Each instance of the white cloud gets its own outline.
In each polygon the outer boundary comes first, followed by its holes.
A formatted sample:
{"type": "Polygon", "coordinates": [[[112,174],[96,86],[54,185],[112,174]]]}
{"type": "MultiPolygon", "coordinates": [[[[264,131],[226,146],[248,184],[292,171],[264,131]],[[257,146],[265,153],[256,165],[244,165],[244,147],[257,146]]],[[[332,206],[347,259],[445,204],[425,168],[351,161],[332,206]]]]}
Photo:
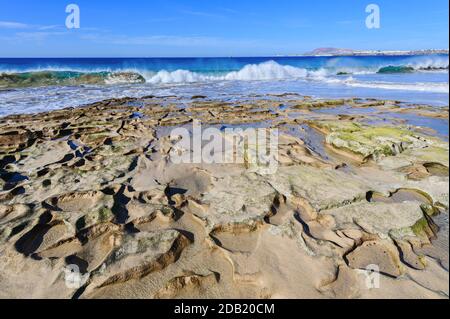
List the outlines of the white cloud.
{"type": "Polygon", "coordinates": [[[15,40],[14,39],[18,41],[42,41],[49,37],[67,35],[67,32],[52,32],[38,31],[36,32],[20,32],[16,33],[14,37],[11,39],[15,40]]]}
{"type": "Polygon", "coordinates": [[[258,41],[252,40],[241,40],[220,38],[216,37],[198,36],[180,36],[160,35],[138,36],[111,35],[101,34],[85,34],[80,36],[81,39],[100,43],[123,45],[156,46],[188,47],[202,47],[206,46],[213,47],[253,47],[259,45],[258,41]]]}
{"type": "Polygon", "coordinates": [[[38,29],[41,30],[49,30],[58,29],[62,27],[61,25],[50,25],[46,26],[39,26],[38,29]]]}
{"type": "Polygon", "coordinates": [[[6,29],[17,30],[30,29],[43,31],[48,30],[62,29],[65,27],[62,25],[36,25],[23,23],[19,22],[5,21],[0,21],[0,29],[6,29]]]}
{"type": "Polygon", "coordinates": [[[129,45],[127,44],[136,45],[160,45],[183,46],[190,46],[210,44],[215,44],[220,42],[220,39],[209,37],[201,37],[191,36],[185,37],[175,36],[155,35],[150,36],[128,37],[119,37],[111,39],[111,42],[117,44],[122,44],[129,45]]]}
{"type": "Polygon", "coordinates": [[[29,25],[23,23],[6,21],[0,21],[0,28],[9,29],[26,29],[30,27],[29,25]]]}
{"type": "Polygon", "coordinates": [[[219,14],[207,12],[199,11],[186,10],[182,10],[181,13],[194,16],[210,18],[223,18],[224,16],[219,14]]]}

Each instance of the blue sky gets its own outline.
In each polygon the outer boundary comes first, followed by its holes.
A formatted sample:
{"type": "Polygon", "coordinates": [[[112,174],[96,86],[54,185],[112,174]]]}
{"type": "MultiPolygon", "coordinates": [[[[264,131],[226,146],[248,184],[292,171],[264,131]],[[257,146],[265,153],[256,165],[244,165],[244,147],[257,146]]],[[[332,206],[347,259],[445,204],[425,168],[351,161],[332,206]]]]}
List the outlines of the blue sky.
{"type": "Polygon", "coordinates": [[[332,47],[362,49],[407,49],[448,48],[448,0],[442,0],[299,0],[132,0],[124,1],[88,0],[0,0],[0,57],[86,57],[217,56],[264,56],[301,53],[320,47],[332,47]],[[368,29],[365,25],[366,14],[365,9],[369,3],[378,4],[381,10],[381,29],[368,29]],[[71,3],[77,4],[81,11],[81,28],[69,30],[65,27],[66,14],[65,7],[71,3]]]}

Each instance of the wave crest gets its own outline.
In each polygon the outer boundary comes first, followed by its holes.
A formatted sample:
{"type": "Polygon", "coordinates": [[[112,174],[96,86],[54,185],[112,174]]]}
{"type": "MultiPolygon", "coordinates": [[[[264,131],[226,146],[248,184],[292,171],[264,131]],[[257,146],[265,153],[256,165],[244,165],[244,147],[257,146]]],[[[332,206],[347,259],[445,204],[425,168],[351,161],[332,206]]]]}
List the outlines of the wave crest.
{"type": "Polygon", "coordinates": [[[45,71],[41,70],[18,73],[0,73],[0,87],[12,88],[25,87],[48,86],[95,85],[135,84],[143,83],[156,84],[172,84],[195,83],[222,81],[266,81],[289,80],[305,80],[359,87],[438,92],[448,93],[448,84],[420,83],[411,83],[407,84],[382,82],[357,81],[350,76],[364,74],[410,73],[412,72],[448,69],[448,58],[441,57],[437,58],[426,58],[419,57],[403,61],[403,65],[372,66],[371,68],[322,68],[313,70],[287,65],[280,64],[272,60],[257,64],[247,64],[239,70],[219,73],[199,73],[181,69],[173,71],[161,70],[156,72],[147,70],[131,69],[113,71],[109,70],[105,71],[98,70],[90,72],[80,71],[55,70],[45,71]]]}
{"type": "Polygon", "coordinates": [[[153,75],[147,77],[147,82],[154,84],[186,83],[216,81],[253,81],[276,80],[296,79],[303,78],[317,74],[321,74],[321,71],[307,71],[306,69],[285,65],[281,65],[272,60],[258,64],[251,64],[244,66],[240,71],[234,71],[224,74],[202,74],[193,72],[186,70],[178,70],[170,72],[165,70],[160,71],[153,75]]]}
{"type": "Polygon", "coordinates": [[[62,85],[60,86],[77,85],[92,85],[130,83],[145,83],[145,78],[138,73],[126,72],[90,72],[62,71],[40,71],[36,72],[10,73],[4,73],[0,74],[0,87],[14,88],[19,87],[28,87],[51,86],[62,85]]]}
{"type": "Polygon", "coordinates": [[[226,80],[239,80],[243,81],[262,80],[276,80],[289,79],[304,78],[308,76],[308,71],[304,69],[286,65],[281,65],[273,61],[270,61],[259,64],[255,64],[247,65],[245,67],[238,71],[228,73],[224,78],[226,80]]]}

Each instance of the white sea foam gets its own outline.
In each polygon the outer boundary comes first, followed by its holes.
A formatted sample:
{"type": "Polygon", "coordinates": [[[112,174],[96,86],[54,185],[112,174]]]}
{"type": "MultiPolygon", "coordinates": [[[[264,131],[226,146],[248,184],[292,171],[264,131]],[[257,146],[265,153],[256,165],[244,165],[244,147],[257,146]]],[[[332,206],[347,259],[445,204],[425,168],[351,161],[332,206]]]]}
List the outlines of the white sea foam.
{"type": "Polygon", "coordinates": [[[131,72],[121,72],[119,73],[110,73],[105,79],[105,83],[108,84],[112,85],[117,84],[125,84],[142,83],[144,79],[143,78],[139,73],[131,72]]]}
{"type": "Polygon", "coordinates": [[[449,93],[449,85],[444,83],[400,83],[378,82],[354,82],[352,83],[346,83],[347,85],[355,87],[361,87],[382,89],[393,90],[418,91],[424,92],[441,93],[449,93]]]}
{"type": "MultiPolygon", "coordinates": [[[[374,81],[359,81],[350,76],[344,79],[331,76],[333,73],[326,69],[310,70],[295,67],[287,65],[281,65],[273,61],[269,61],[259,64],[255,64],[247,65],[240,70],[231,72],[223,75],[207,75],[184,70],[180,70],[169,72],[165,70],[145,75],[147,83],[156,84],[173,84],[218,81],[265,81],[288,80],[303,79],[313,81],[325,82],[332,84],[340,84],[353,87],[373,88],[380,89],[396,90],[417,91],[440,93],[449,93],[448,83],[401,83],[374,81]]],[[[355,69],[353,74],[370,74],[369,72],[357,71],[355,69]]],[[[351,69],[346,69],[345,72],[351,73],[351,69]]],[[[424,65],[431,66],[431,64],[421,64],[424,65]]],[[[434,65],[440,65],[435,63],[434,65]]]]}
{"type": "Polygon", "coordinates": [[[259,64],[248,64],[238,71],[234,71],[224,74],[202,74],[193,72],[186,70],[178,70],[170,72],[165,70],[160,71],[155,74],[145,74],[148,83],[156,84],[185,83],[217,81],[259,81],[282,80],[288,80],[306,78],[317,78],[325,76],[330,72],[324,69],[314,70],[308,70],[303,68],[299,68],[287,65],[281,65],[273,61],[269,61],[259,64]]]}
{"type": "Polygon", "coordinates": [[[289,79],[304,78],[308,76],[308,71],[304,69],[286,65],[281,65],[273,61],[270,61],[259,64],[255,64],[247,65],[245,67],[238,71],[228,73],[224,78],[226,80],[239,80],[243,81],[264,80],[278,80],[289,79]]]}
{"type": "Polygon", "coordinates": [[[367,88],[379,89],[392,90],[415,91],[421,92],[442,93],[449,93],[449,84],[447,83],[417,82],[419,83],[400,83],[377,81],[359,81],[351,77],[344,79],[328,78],[330,79],[323,79],[325,82],[333,84],[340,84],[352,87],[367,88]]]}
{"type": "Polygon", "coordinates": [[[161,70],[155,74],[148,75],[148,73],[144,75],[146,79],[147,83],[156,84],[170,84],[185,83],[204,82],[209,80],[213,80],[215,78],[204,75],[186,70],[178,70],[170,72],[165,70],[161,70]]]}

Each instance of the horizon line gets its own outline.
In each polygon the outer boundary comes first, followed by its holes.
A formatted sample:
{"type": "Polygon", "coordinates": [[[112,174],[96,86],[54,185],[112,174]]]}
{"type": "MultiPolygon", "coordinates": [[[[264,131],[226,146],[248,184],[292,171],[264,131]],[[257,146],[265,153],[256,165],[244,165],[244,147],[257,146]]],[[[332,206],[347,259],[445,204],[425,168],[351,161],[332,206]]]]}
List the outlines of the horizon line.
{"type": "MultiPolygon", "coordinates": [[[[301,54],[286,54],[264,55],[247,55],[225,56],[216,55],[218,56],[193,56],[195,55],[189,56],[35,56],[31,57],[23,56],[13,57],[9,56],[0,56],[0,59],[94,59],[113,59],[117,58],[122,59],[177,59],[200,58],[265,58],[300,57],[350,57],[379,56],[379,54],[374,53],[373,55],[369,54],[360,55],[358,54],[325,54],[321,55],[301,54]]],[[[418,51],[426,51],[427,49],[423,50],[386,50],[387,51],[409,52],[418,51]]],[[[421,55],[431,55],[436,54],[449,55],[450,52],[444,53],[425,53],[421,55]]],[[[428,49],[431,50],[445,50],[450,51],[450,49],[428,49]]],[[[380,50],[379,52],[383,52],[384,50],[380,50]]],[[[402,56],[400,54],[396,56],[402,56]]]]}

